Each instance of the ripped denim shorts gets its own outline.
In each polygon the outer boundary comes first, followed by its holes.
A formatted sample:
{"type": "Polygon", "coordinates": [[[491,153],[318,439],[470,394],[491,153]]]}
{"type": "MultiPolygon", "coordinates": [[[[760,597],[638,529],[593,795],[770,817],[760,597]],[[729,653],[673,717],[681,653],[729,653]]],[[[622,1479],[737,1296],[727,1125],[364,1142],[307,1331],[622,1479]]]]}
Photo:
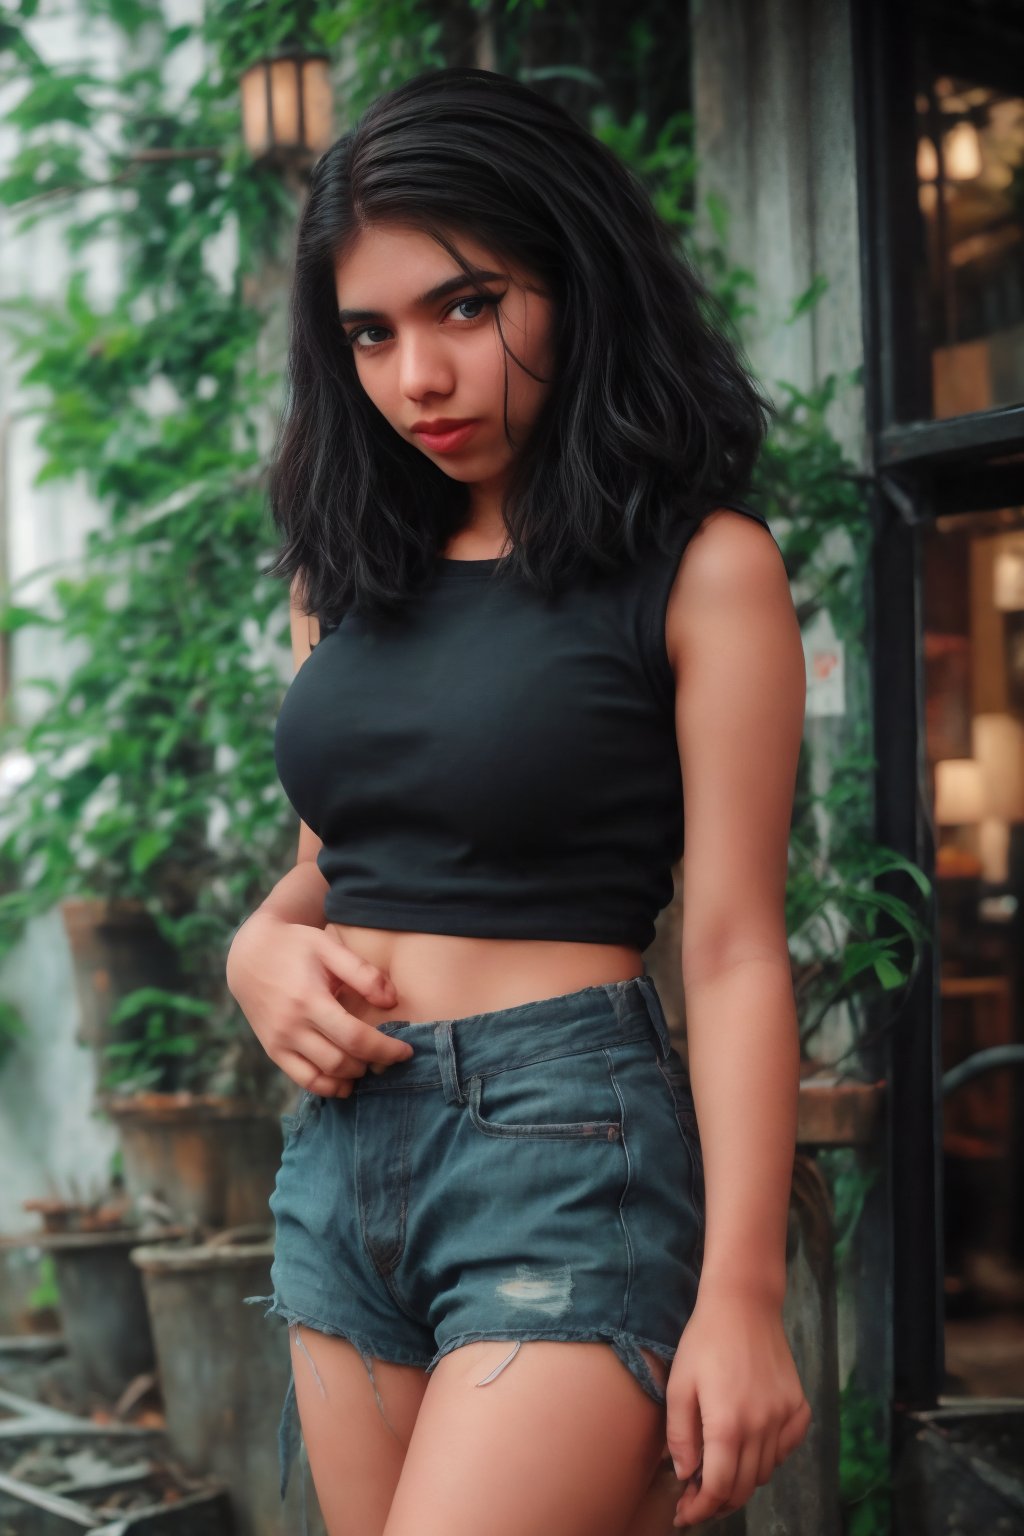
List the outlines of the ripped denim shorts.
{"type": "MultiPolygon", "coordinates": [[[[269,1206],[276,1222],[271,1296],[245,1298],[294,1324],[346,1338],[357,1347],[373,1382],[372,1359],[418,1366],[430,1373],[446,1353],[475,1340],[606,1341],[649,1396],[664,1405],[665,1395],[640,1349],[671,1362],[696,1298],[704,1236],[703,1164],[688,1074],[672,1042],[654,981],[646,974],[486,1013],[426,1023],[387,1020],[380,1030],[413,1044],[413,1057],[359,1078],[347,1100],[303,1093],[295,1114],[282,1116],[285,1148],[269,1206]]],[[[293,1375],[286,1394],[278,1438],[282,1499],[299,1442],[293,1375]]]]}

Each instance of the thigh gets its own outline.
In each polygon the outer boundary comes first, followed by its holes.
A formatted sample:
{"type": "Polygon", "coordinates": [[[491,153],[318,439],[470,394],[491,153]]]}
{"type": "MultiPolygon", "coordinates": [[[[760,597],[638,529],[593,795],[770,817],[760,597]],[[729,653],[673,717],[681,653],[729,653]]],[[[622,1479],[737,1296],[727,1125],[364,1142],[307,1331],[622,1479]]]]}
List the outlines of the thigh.
{"type": "Polygon", "coordinates": [[[667,1452],[658,1464],[650,1483],[622,1536],[671,1536],[675,1528],[673,1524],[676,1506],[683,1493],[683,1485],[676,1476],[671,1460],[667,1452]]]}
{"type": "Polygon", "coordinates": [[[374,1359],[366,1363],[351,1341],[312,1330],[303,1324],[292,1324],[289,1329],[297,1408],[312,1477],[328,1536],[381,1536],[428,1379],[424,1369],[374,1359]]]}
{"type": "Polygon", "coordinates": [[[385,1536],[499,1536],[622,1536],[650,1485],[665,1447],[665,1410],[639,1384],[606,1342],[521,1341],[513,1359],[514,1341],[488,1340],[462,1344],[437,1362],[422,1401],[385,1528],[385,1536]]]}

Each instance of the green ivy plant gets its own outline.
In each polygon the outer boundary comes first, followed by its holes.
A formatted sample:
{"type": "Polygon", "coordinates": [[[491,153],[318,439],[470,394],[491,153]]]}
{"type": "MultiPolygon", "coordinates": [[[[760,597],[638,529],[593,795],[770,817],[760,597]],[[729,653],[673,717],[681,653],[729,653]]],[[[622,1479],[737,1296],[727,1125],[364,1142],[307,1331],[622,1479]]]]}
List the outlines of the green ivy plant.
{"type": "Polygon", "coordinates": [[[106,1027],[114,1037],[103,1044],[98,1088],[103,1092],[160,1092],[176,1090],[182,1081],[181,1063],[200,1061],[216,1041],[211,1030],[212,1004],[188,995],[176,995],[155,987],[142,987],[130,993],[112,1008],[106,1027]]]}
{"type": "MultiPolygon", "coordinates": [[[[246,275],[278,254],[278,240],[296,214],[275,173],[247,161],[241,149],[235,79],[203,77],[173,114],[165,107],[164,60],[193,30],[166,28],[157,7],[109,11],[129,31],[145,22],[153,64],[110,82],[43,63],[20,34],[13,50],[26,90],[9,116],[23,143],[0,183],[0,196],[27,228],[58,207],[67,217],[64,238],[72,259],[101,234],[117,240],[123,286],[108,305],[92,300],[84,268],[73,269],[63,296],[3,305],[3,321],[22,362],[23,417],[39,417],[37,441],[45,459],[35,483],[71,479],[87,487],[104,514],[81,550],[55,569],[46,603],[30,605],[8,591],[0,620],[6,633],[53,632],[72,660],[65,678],[26,676],[10,699],[4,747],[23,752],[33,771],[0,819],[0,957],[11,949],[29,919],[70,895],[141,901],[179,954],[192,997],[148,998],[174,1039],[188,1039],[194,1003],[202,1003],[207,1023],[180,1057],[173,1086],[259,1092],[271,1069],[226,990],[222,968],[230,933],[267,892],[267,872],[287,867],[296,829],[273,772],[272,735],[287,653],[287,610],[280,586],[260,575],[273,547],[265,506],[260,429],[278,374],[261,374],[255,359],[263,318],[246,291],[246,275]],[[123,146],[110,146],[105,171],[86,177],[83,155],[118,101],[123,146]],[[212,270],[206,252],[225,231],[237,233],[239,258],[226,280],[212,270]],[[78,194],[96,183],[117,188],[105,213],[74,218],[78,194]]],[[[153,1044],[144,1027],[137,1038],[144,1065],[153,1044]]]]}
{"type": "MultiPolygon", "coordinates": [[[[811,790],[811,757],[806,738],[800,762],[791,829],[786,899],[786,929],[795,961],[794,986],[803,1052],[810,1056],[813,1038],[837,1004],[847,1004],[855,1024],[851,1046],[830,1067],[858,1054],[870,1037],[892,1026],[931,939],[932,884],[916,864],[873,840],[873,785],[877,764],[871,748],[871,708],[865,652],[866,579],[872,539],[864,479],[847,460],[827,424],[827,410],[840,394],[860,381],[860,368],[843,378],[832,374],[810,392],[782,383],[776,423],[758,467],[757,498],[771,520],[776,513],[787,523],[779,541],[791,580],[801,593],[796,612],[804,628],[824,609],[846,651],[850,707],[842,744],[829,756],[827,789],[811,790]],[[826,552],[837,529],[845,535],[841,554],[826,552]],[[898,881],[906,891],[906,898],[890,889],[898,881]],[[827,847],[823,846],[821,827],[827,827],[827,847]]],[[[824,289],[817,281],[804,297],[808,307],[818,302],[824,289]]]]}
{"type": "Polygon", "coordinates": [[[845,1536],[877,1536],[892,1529],[892,1493],[887,1404],[876,1396],[863,1390],[853,1370],[840,1392],[840,1498],[845,1536]]]}
{"type": "Polygon", "coordinates": [[[59,1314],[61,1300],[56,1274],[56,1265],[52,1252],[42,1252],[38,1264],[38,1281],[27,1297],[27,1305],[30,1310],[37,1313],[50,1309],[59,1314]]]}
{"type": "MultiPolygon", "coordinates": [[[[0,961],[32,917],[73,894],[140,900],[180,954],[189,994],[146,991],[124,1000],[122,1022],[132,1030],[113,1060],[124,1077],[259,1092],[266,1061],[223,983],[229,936],[292,859],[296,825],[273,771],[272,730],[287,672],[287,620],[281,585],[261,576],[275,544],[265,508],[263,425],[279,401],[280,370],[264,374],[256,362],[263,323],[257,278],[263,263],[283,260],[297,211],[278,171],[248,160],[241,143],[237,78],[251,62],[287,47],[346,54],[345,112],[354,117],[379,91],[424,68],[451,62],[451,40],[477,10],[402,0],[291,4],[217,0],[200,31],[213,65],[171,110],[164,82],[165,60],[194,36],[191,26],[169,27],[149,0],[86,0],[86,8],[145,44],[138,67],[112,81],[46,63],[26,39],[35,0],[24,0],[0,33],[25,92],[7,117],[22,143],[0,179],[0,197],[26,228],[59,210],[71,259],[102,235],[117,241],[121,287],[111,303],[96,302],[79,267],[58,301],[20,299],[0,313],[16,348],[44,462],[36,481],[78,481],[102,509],[102,522],[54,576],[45,604],[5,592],[0,624],[7,633],[52,632],[72,659],[66,679],[26,677],[13,697],[5,744],[27,753],[33,774],[0,816],[0,961]],[[226,231],[237,240],[237,261],[226,280],[211,271],[207,253],[226,231]],[[98,184],[113,190],[102,214],[78,209],[78,195],[98,184]]],[[[865,738],[834,770],[823,808],[805,791],[808,765],[802,763],[787,914],[793,933],[819,948],[798,974],[804,1044],[831,1005],[904,989],[925,932],[909,903],[876,893],[877,877],[900,866],[921,895],[925,877],[868,839],[870,752],[865,738]],[[815,827],[821,808],[843,826],[823,857],[815,827]]],[[[845,463],[824,419],[839,380],[810,395],[784,385],[785,399],[761,465],[757,494],[769,517],[787,523],[784,552],[793,579],[814,578],[802,619],[825,605],[849,645],[860,645],[867,532],[864,486],[845,463]],[[827,561],[825,536],[841,523],[857,551],[852,565],[827,561]]],[[[708,200],[717,246],[695,242],[693,122],[685,111],[654,121],[641,109],[622,121],[601,98],[594,71],[562,64],[548,71],[553,86],[595,89],[589,124],[639,175],[734,324],[755,311],[755,276],[724,259],[725,208],[708,200]]],[[[495,6],[512,43],[531,25],[532,9],[495,6]]],[[[10,1004],[0,1010],[0,1038],[13,1038],[18,1022],[10,1004]]],[[[793,306],[796,319],[821,293],[818,283],[793,306]]]]}

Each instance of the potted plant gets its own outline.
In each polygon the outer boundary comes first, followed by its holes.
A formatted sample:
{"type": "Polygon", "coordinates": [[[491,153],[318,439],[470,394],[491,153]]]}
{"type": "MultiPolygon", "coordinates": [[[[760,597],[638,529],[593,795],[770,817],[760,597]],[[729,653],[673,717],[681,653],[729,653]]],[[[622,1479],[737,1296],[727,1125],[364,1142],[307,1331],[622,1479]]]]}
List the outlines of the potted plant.
{"type": "MultiPolygon", "coordinates": [[[[0,627],[22,648],[35,633],[59,638],[62,673],[17,677],[8,695],[0,805],[0,959],[19,941],[30,918],[59,907],[73,952],[84,1039],[100,1053],[102,1099],[127,1136],[126,1177],[134,1195],[173,1153],[136,1153],[147,1117],[164,1143],[177,1117],[194,1168],[218,1166],[208,1203],[193,1189],[187,1214],[210,1224],[246,1218],[249,1210],[224,1207],[224,1192],[244,1164],[262,1181],[263,1210],[280,1144],[279,1114],[289,1086],[263,1052],[226,987],[224,968],[230,936],[292,860],[297,827],[273,771],[273,723],[289,670],[285,589],[263,573],[271,552],[260,466],[268,400],[281,372],[262,373],[256,352],[265,320],[243,275],[295,217],[270,167],[248,165],[222,99],[233,87],[198,82],[185,110],[165,111],[159,70],[146,77],[147,111],[139,110],[138,81],[124,89],[122,133],[103,181],[132,180],[135,200],[115,201],[105,216],[121,241],[123,284],[111,304],[92,303],[83,267],[55,300],[23,297],[0,306],[0,316],[22,360],[23,415],[40,415],[41,481],[73,478],[89,488],[103,515],[69,569],[31,604],[12,588],[1,594],[0,627]],[[238,222],[245,229],[245,257],[227,282],[200,258],[215,236],[238,222]],[[211,1159],[195,1149],[204,1135],[221,1148],[211,1159]],[[195,143],[229,146],[197,158],[195,143]],[[146,259],[153,250],[176,253],[172,261],[146,259]]],[[[24,165],[51,149],[65,169],[68,193],[80,180],[67,169],[77,150],[57,144],[56,124],[77,123],[83,145],[100,115],[109,129],[110,87],[92,92],[26,51],[27,94],[18,110],[26,157],[0,177],[0,198],[29,224],[41,218],[24,165]]],[[[92,233],[92,210],[75,219],[61,206],[63,239],[72,258],[92,233]]],[[[25,1027],[12,1004],[0,1006],[0,1052],[25,1027]]],[[[153,12],[161,55],[192,29],[168,32],[153,12]]]]}
{"type": "Polygon", "coordinates": [[[105,1065],[99,1088],[100,1104],[117,1126],[126,1187],[134,1199],[156,1198],[189,1227],[212,1231],[265,1221],[282,1148],[279,1116],[266,1099],[231,1091],[230,1078],[218,1089],[218,1074],[235,1046],[210,1025],[211,1004],[186,995],[177,996],[145,987],[123,999],[110,1016],[113,1037],[104,1046],[105,1065]]]}
{"type": "Polygon", "coordinates": [[[27,1249],[48,1256],[53,1266],[60,1321],[67,1354],[81,1390],[115,1401],[131,1380],[154,1366],[153,1345],[142,1282],[129,1254],[141,1242],[159,1245],[186,1232],[185,1227],[162,1225],[133,1204],[119,1186],[83,1194],[71,1180],[66,1188],[54,1188],[49,1195],[23,1201],[24,1209],[37,1212],[44,1218],[41,1230],[0,1236],[0,1251],[7,1254],[27,1249]]]}

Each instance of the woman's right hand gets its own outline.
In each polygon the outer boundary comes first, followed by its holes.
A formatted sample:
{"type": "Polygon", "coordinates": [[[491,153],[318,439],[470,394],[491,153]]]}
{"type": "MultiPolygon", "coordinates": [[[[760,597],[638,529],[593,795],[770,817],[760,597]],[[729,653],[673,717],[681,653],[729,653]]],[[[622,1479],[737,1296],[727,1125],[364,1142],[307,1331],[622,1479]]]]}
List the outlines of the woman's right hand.
{"type": "Polygon", "coordinates": [[[337,999],[332,983],[340,982],[380,1008],[394,1007],[398,997],[389,976],[322,929],[288,921],[259,908],[237,932],[230,947],[225,972],[228,987],[268,1055],[295,1084],[317,1095],[348,1098],[357,1079],[369,1069],[376,1073],[413,1054],[412,1047],[353,1016],[337,999]]]}

